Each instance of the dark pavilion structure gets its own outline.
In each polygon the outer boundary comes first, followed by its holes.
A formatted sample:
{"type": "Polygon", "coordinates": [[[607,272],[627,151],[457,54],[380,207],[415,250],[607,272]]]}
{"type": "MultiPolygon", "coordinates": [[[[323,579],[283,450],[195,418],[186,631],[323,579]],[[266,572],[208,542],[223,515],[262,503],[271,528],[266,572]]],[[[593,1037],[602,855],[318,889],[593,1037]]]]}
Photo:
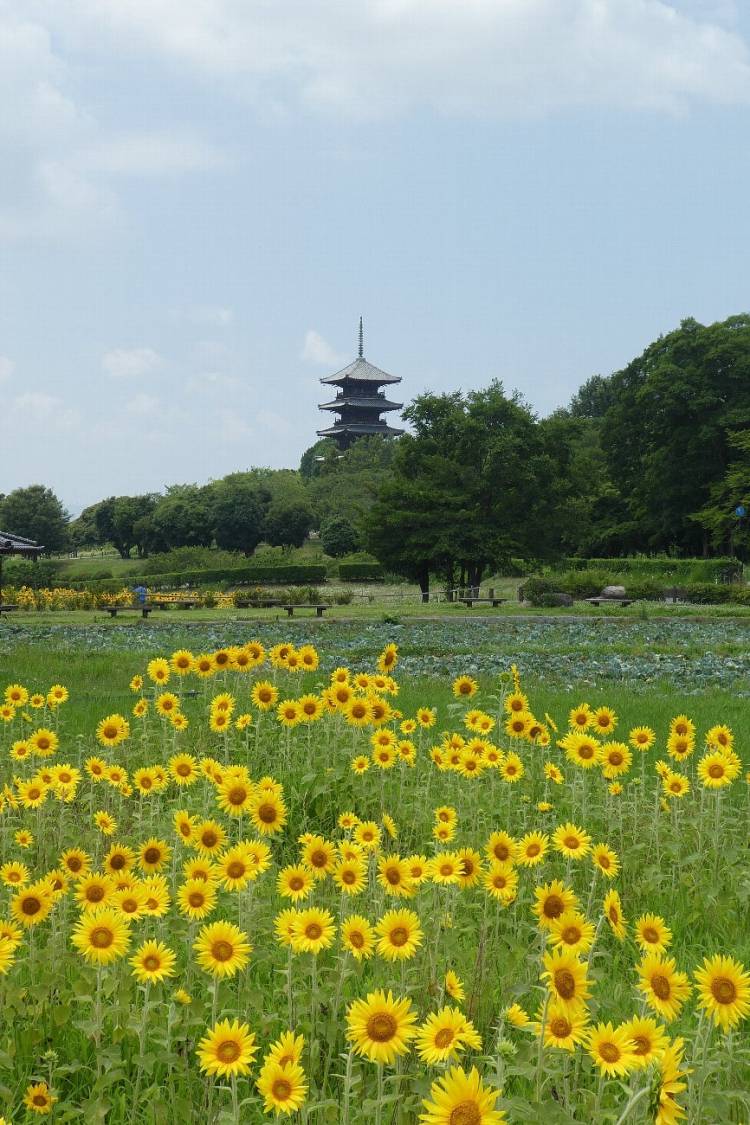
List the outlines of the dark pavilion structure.
{"type": "Polygon", "coordinates": [[[380,387],[401,382],[401,377],[388,374],[371,364],[364,358],[362,317],[359,326],[359,346],[357,358],[344,369],[333,375],[321,378],[320,383],[338,388],[335,398],[319,406],[320,410],[336,412],[339,416],[331,427],[316,431],[319,437],[333,439],[341,451],[348,449],[358,438],[371,435],[400,436],[405,431],[390,426],[381,416],[391,411],[401,409],[403,404],[388,400],[380,387]]]}

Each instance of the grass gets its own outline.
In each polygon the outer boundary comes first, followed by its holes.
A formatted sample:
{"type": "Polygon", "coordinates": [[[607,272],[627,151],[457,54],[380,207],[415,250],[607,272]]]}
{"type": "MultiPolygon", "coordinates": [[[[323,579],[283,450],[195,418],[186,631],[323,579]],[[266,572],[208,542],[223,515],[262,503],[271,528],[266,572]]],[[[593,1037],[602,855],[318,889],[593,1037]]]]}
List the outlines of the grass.
{"type": "MultiPolygon", "coordinates": [[[[56,906],[53,919],[28,935],[0,989],[5,1028],[0,1037],[0,1105],[16,1120],[24,1091],[31,1081],[48,1081],[58,1096],[55,1120],[134,1123],[262,1121],[264,1117],[254,1085],[267,1045],[288,1027],[306,1036],[303,1064],[310,1088],[307,1107],[295,1120],[363,1125],[417,1122],[422,1099],[441,1072],[409,1054],[378,1083],[374,1064],[348,1056],[344,1011],[353,1000],[380,986],[410,998],[420,1017],[448,1002],[442,986],[447,967],[456,970],[467,986],[463,1010],[482,1034],[482,1047],[461,1056],[504,1092],[500,1104],[513,1124],[614,1122],[656,1073],[635,1071],[622,1082],[600,1080],[587,1051],[543,1050],[532,1032],[511,1027],[501,1014],[516,1000],[533,1016],[545,1001],[539,980],[543,943],[532,912],[535,887],[556,877],[569,882],[598,931],[589,964],[592,1020],[624,1020],[642,1008],[633,987],[638,953],[631,936],[619,943],[600,913],[606,883],[587,862],[567,862],[552,851],[540,868],[520,868],[518,899],[503,907],[481,890],[424,884],[412,899],[386,898],[371,863],[365,894],[346,902],[328,879],[302,904],[376,919],[395,905],[416,911],[425,937],[415,957],[399,964],[378,957],[360,964],[334,946],[318,955],[289,955],[273,938],[274,916],[289,903],[276,894],[276,871],[299,858],[297,836],[308,830],[339,841],[338,814],[351,808],[363,819],[393,815],[400,834],[383,851],[432,854],[433,809],[448,804],[458,812],[457,836],[447,847],[482,847],[492,829],[507,828],[517,837],[571,820],[618,851],[624,867],[615,884],[629,924],[647,910],[662,915],[674,933],[670,953],[689,973],[710,953],[725,952],[749,964],[748,789],[741,778],[720,796],[703,792],[696,775],[697,750],[681,768],[693,785],[689,795],[661,812],[654,761],[663,756],[670,718],[684,710],[702,733],[720,721],[734,728],[740,753],[748,733],[742,669],[727,672],[726,663],[741,662],[745,648],[742,624],[632,621],[616,629],[590,622],[509,623],[419,620],[399,628],[361,619],[348,623],[265,619],[252,626],[266,646],[288,635],[297,645],[312,639],[322,655],[320,670],[300,676],[271,672],[287,696],[318,690],[337,664],[369,669],[386,640],[399,640],[398,707],[408,716],[424,705],[436,707],[436,727],[417,736],[418,765],[355,776],[348,765],[355,751],[369,748],[369,731],[355,731],[336,716],[286,734],[270,716],[256,716],[249,735],[218,736],[207,729],[208,700],[223,687],[234,692],[238,711],[250,710],[248,676],[176,685],[190,725],[180,736],[151,714],[118,750],[102,752],[93,737],[97,722],[110,711],[128,715],[135,697],[127,685],[150,657],[183,646],[197,650],[249,638],[242,621],[190,612],[146,622],[63,623],[47,617],[0,633],[3,678],[42,688],[57,680],[70,688],[71,701],[52,717],[62,736],[57,759],[80,766],[93,752],[134,769],[166,762],[175,750],[246,764],[255,780],[270,772],[283,786],[289,819],[284,831],[270,839],[273,867],[239,895],[221,891],[215,918],[241,922],[254,947],[248,969],[214,987],[190,952],[197,927],[173,908],[164,916],[134,923],[130,953],[147,937],[159,937],[178,954],[178,975],[164,984],[137,987],[126,959],[97,973],[69,945],[75,912],[69,895],[56,906]],[[578,771],[553,744],[546,751],[521,743],[525,777],[510,785],[493,769],[474,782],[434,768],[427,752],[442,730],[461,730],[465,706],[453,699],[449,683],[462,670],[478,676],[477,704],[496,716],[501,705],[501,680],[515,656],[535,715],[550,714],[564,729],[570,708],[584,700],[616,710],[619,737],[643,722],[655,728],[658,745],[632,765],[621,797],[611,795],[599,771],[578,771]],[[231,1085],[201,1076],[194,1050],[215,1015],[248,1021],[262,1049],[251,1078],[239,1078],[235,1111],[231,1085]],[[546,782],[541,767],[548,757],[559,763],[567,780],[559,787],[546,782]],[[659,656],[660,677],[639,679],[638,665],[659,656]],[[177,985],[187,988],[192,1000],[185,1006],[172,999],[177,985]]],[[[136,847],[154,834],[175,848],[165,872],[174,898],[188,851],[175,841],[171,816],[180,806],[223,823],[233,840],[254,834],[250,823],[222,815],[209,782],[140,799],[89,781],[84,773],[75,802],[66,805],[51,796],[40,811],[7,811],[0,821],[3,860],[23,859],[36,877],[53,867],[66,847],[82,845],[99,865],[113,839],[136,847]],[[118,821],[118,834],[106,840],[91,825],[96,808],[106,808],[118,821]],[[12,835],[23,824],[37,837],[30,851],[18,850],[12,835]]],[[[666,1033],[683,1037],[693,1074],[682,1101],[695,1122],[747,1120],[750,1059],[744,1024],[728,1038],[711,1029],[691,998],[666,1033]]],[[[39,767],[7,758],[11,730],[3,729],[0,782],[39,767]]],[[[644,1096],[626,1119],[636,1125],[654,1120],[644,1096]]],[[[492,737],[507,750],[513,745],[497,731],[492,737]]]]}

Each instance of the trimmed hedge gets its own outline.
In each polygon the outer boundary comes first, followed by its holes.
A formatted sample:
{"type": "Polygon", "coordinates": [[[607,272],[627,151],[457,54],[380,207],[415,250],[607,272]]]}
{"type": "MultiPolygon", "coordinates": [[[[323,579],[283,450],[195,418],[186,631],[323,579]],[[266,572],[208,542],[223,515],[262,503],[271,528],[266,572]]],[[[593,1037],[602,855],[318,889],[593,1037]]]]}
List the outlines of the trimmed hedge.
{"type": "Polygon", "coordinates": [[[380,564],[372,562],[341,562],[338,567],[338,576],[341,581],[382,581],[384,576],[384,571],[380,564]]]}
{"type": "Polygon", "coordinates": [[[618,580],[620,576],[598,572],[583,572],[579,571],[559,575],[556,579],[535,577],[528,579],[519,589],[519,596],[536,606],[550,606],[549,596],[555,592],[567,593],[579,601],[598,596],[606,585],[624,584],[628,598],[640,601],[664,601],[668,596],[689,604],[719,605],[725,604],[750,605],[750,586],[742,584],[720,584],[708,582],[671,584],[648,579],[634,579],[623,583],[618,580]]]}
{"type": "Polygon", "coordinates": [[[550,565],[549,570],[553,573],[572,571],[581,572],[598,571],[617,576],[635,575],[661,580],[671,579],[691,584],[703,582],[729,582],[742,576],[744,566],[737,558],[721,557],[707,559],[697,558],[636,557],[621,558],[588,558],[566,557],[550,565]]]}
{"type": "Polygon", "coordinates": [[[118,589],[125,585],[132,588],[140,584],[151,588],[211,585],[226,583],[233,585],[256,585],[260,583],[291,585],[313,585],[326,582],[326,568],[322,565],[291,565],[266,566],[250,565],[241,567],[183,571],[145,576],[141,575],[129,575],[124,579],[116,581],[83,581],[70,583],[71,587],[77,589],[87,588],[99,592],[115,592],[109,589],[114,585],[118,589]]]}

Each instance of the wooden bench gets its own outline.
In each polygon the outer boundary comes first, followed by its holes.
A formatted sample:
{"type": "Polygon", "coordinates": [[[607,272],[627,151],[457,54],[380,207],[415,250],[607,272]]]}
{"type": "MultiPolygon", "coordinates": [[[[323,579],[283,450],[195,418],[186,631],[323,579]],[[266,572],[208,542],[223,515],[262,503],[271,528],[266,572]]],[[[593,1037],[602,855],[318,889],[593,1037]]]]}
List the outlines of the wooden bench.
{"type": "Polygon", "coordinates": [[[0,613],[5,612],[13,612],[19,610],[19,605],[12,603],[6,604],[0,604],[0,613]]]}
{"type": "Polygon", "coordinates": [[[147,618],[155,607],[152,603],[147,605],[131,606],[118,606],[116,605],[103,607],[112,618],[116,617],[120,613],[140,613],[143,618],[147,618]]]}
{"type": "Polygon", "coordinates": [[[461,597],[456,600],[470,608],[475,604],[490,604],[495,608],[508,600],[504,598],[488,597],[461,597]]]}
{"type": "Polygon", "coordinates": [[[200,604],[198,599],[189,598],[184,599],[166,600],[154,599],[151,603],[152,607],[165,611],[172,608],[187,609],[194,608],[200,604]]]}
{"type": "Polygon", "coordinates": [[[591,597],[584,600],[596,607],[603,605],[619,605],[623,607],[629,606],[633,601],[633,599],[616,597],[591,597]]]}
{"type": "Polygon", "coordinates": [[[321,617],[326,609],[330,608],[328,604],[318,604],[316,605],[305,603],[299,604],[286,604],[282,606],[286,611],[289,617],[292,617],[295,609],[315,609],[317,617],[321,617]]]}
{"type": "Polygon", "coordinates": [[[235,608],[274,608],[283,606],[285,603],[278,599],[243,599],[239,600],[235,600],[235,608]]]}

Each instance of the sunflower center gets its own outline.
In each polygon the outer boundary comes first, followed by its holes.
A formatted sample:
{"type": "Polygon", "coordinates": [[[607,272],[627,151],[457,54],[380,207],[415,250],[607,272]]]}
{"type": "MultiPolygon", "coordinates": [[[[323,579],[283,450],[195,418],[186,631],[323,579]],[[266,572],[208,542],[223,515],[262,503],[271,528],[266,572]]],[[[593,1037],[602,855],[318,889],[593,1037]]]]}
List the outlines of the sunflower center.
{"type": "Polygon", "coordinates": [[[623,756],[621,752],[617,751],[615,752],[611,752],[609,756],[609,761],[611,765],[615,766],[619,766],[623,761],[623,756]]]}
{"type": "Polygon", "coordinates": [[[110,858],[109,865],[112,870],[122,870],[125,866],[127,861],[125,856],[119,853],[115,853],[110,858]]]}
{"type": "Polygon", "coordinates": [[[241,805],[247,798],[247,791],[243,786],[238,786],[231,789],[228,795],[229,803],[235,805],[241,805]]]}
{"type": "Polygon", "coordinates": [[[406,927],[402,926],[397,926],[391,931],[389,936],[391,942],[394,946],[401,947],[407,943],[409,939],[409,933],[406,927]]]}
{"type": "Polygon", "coordinates": [[[153,954],[145,956],[143,963],[143,967],[148,971],[153,972],[160,968],[160,960],[156,955],[153,954]]]}
{"type": "Polygon", "coordinates": [[[38,1093],[33,1096],[32,1101],[35,1106],[43,1107],[47,1107],[47,1097],[42,1093],[38,1093]]]}
{"type": "Polygon", "coordinates": [[[320,924],[316,922],[309,922],[305,928],[305,936],[311,940],[318,940],[322,935],[322,928],[320,924]]]}
{"type": "Polygon", "coordinates": [[[208,848],[213,847],[217,844],[218,840],[216,833],[212,831],[205,831],[201,838],[203,846],[208,848]]]}
{"type": "Polygon", "coordinates": [[[564,838],[564,843],[567,848],[571,850],[575,850],[579,848],[581,843],[578,837],[573,835],[569,835],[564,838]]]}
{"type": "Polygon", "coordinates": [[[615,1063],[620,1059],[621,1053],[618,1047],[613,1042],[604,1042],[599,1047],[599,1053],[604,1060],[609,1063],[615,1063]]]}
{"type": "Polygon", "coordinates": [[[189,905],[194,908],[198,908],[205,904],[205,895],[197,891],[191,893],[188,897],[189,905]]]}
{"type": "Polygon", "coordinates": [[[448,1028],[442,1028],[437,1033],[434,1040],[435,1046],[441,1049],[447,1048],[454,1041],[454,1034],[452,1030],[448,1028]]]}
{"type": "Polygon", "coordinates": [[[239,1044],[234,1040],[228,1040],[219,1044],[216,1050],[217,1057],[224,1063],[228,1064],[236,1061],[239,1057],[241,1052],[239,1044]]]}
{"type": "Polygon", "coordinates": [[[104,898],[105,890],[101,885],[93,885],[87,889],[86,896],[88,902],[99,902],[104,898]]]}
{"type": "Polygon", "coordinates": [[[554,981],[556,990],[561,997],[566,1000],[570,1000],[574,997],[576,990],[576,983],[573,975],[568,969],[561,969],[556,972],[554,976],[554,981]]]}
{"type": "Polygon", "coordinates": [[[350,869],[346,869],[342,874],[342,881],[348,885],[353,885],[356,881],[356,873],[350,869]]]}
{"type": "Polygon", "coordinates": [[[636,1036],[632,1036],[631,1038],[634,1045],[633,1049],[635,1054],[639,1056],[645,1056],[650,1053],[651,1045],[650,1040],[645,1036],[640,1035],[636,1036]]]}
{"type": "Polygon", "coordinates": [[[725,977],[718,977],[711,983],[711,992],[716,1001],[721,1004],[726,1005],[734,1003],[737,995],[736,987],[733,981],[725,977]]]}
{"type": "Polygon", "coordinates": [[[138,910],[138,902],[133,898],[126,898],[122,900],[121,907],[124,913],[136,913],[138,910]]]}
{"type": "Polygon", "coordinates": [[[358,931],[354,931],[349,934],[349,941],[351,945],[358,949],[364,948],[365,940],[363,934],[358,931]]]}
{"type": "Polygon", "coordinates": [[[566,1038],[572,1033],[572,1027],[569,1021],[565,1018],[561,1016],[552,1019],[549,1026],[552,1034],[555,1038],[562,1039],[566,1038]]]}
{"type": "Polygon", "coordinates": [[[31,917],[37,914],[41,910],[42,906],[41,902],[38,898],[29,896],[24,898],[22,902],[22,912],[26,915],[31,917]]]}
{"type": "Polygon", "coordinates": [[[482,1118],[482,1114],[478,1106],[474,1100],[462,1102],[455,1106],[452,1110],[448,1119],[449,1125],[480,1125],[482,1118]]]}
{"type": "Polygon", "coordinates": [[[509,856],[509,850],[505,844],[496,844],[493,850],[493,853],[496,859],[502,862],[506,861],[509,856]]]}
{"type": "Polygon", "coordinates": [[[442,864],[440,868],[440,874],[445,877],[451,876],[454,872],[452,864],[442,864]]]}
{"type": "Polygon", "coordinates": [[[111,929],[101,926],[96,928],[91,932],[90,939],[91,945],[99,949],[105,949],[112,945],[115,937],[111,929]]]}
{"type": "Polygon", "coordinates": [[[212,945],[211,949],[212,955],[217,962],[226,962],[230,960],[234,953],[234,948],[230,942],[223,940],[218,940],[212,945]]]}
{"type": "Polygon", "coordinates": [[[551,894],[546,899],[544,903],[543,910],[544,915],[548,918],[554,919],[559,917],[564,911],[564,904],[561,898],[555,894],[551,894]]]}
{"type": "Polygon", "coordinates": [[[269,803],[266,803],[259,806],[257,813],[258,817],[263,823],[270,824],[274,823],[277,818],[275,806],[269,803]]]}
{"type": "Polygon", "coordinates": [[[386,873],[387,881],[392,885],[398,885],[401,881],[401,872],[396,868],[389,868],[386,873]]]}
{"type": "Polygon", "coordinates": [[[668,978],[661,974],[655,974],[651,980],[651,987],[656,996],[661,1000],[668,1000],[671,994],[671,986],[668,978]]]}
{"type": "Polygon", "coordinates": [[[386,1012],[383,1012],[372,1015],[368,1020],[366,1026],[367,1033],[370,1039],[376,1042],[387,1042],[393,1038],[397,1030],[397,1022],[393,1015],[386,1012]]]}
{"type": "Polygon", "coordinates": [[[532,843],[527,846],[526,853],[527,857],[531,858],[536,857],[539,853],[541,849],[539,843],[532,843]]]}
{"type": "Polygon", "coordinates": [[[645,926],[642,932],[642,937],[645,942],[652,944],[657,944],[659,941],[659,933],[653,926],[645,926]]]}
{"type": "Polygon", "coordinates": [[[577,944],[581,939],[582,935],[580,929],[574,925],[569,925],[563,930],[561,935],[562,939],[566,944],[573,945],[577,944]]]}
{"type": "Polygon", "coordinates": [[[287,1079],[280,1077],[274,1080],[271,1089],[272,1094],[275,1099],[282,1102],[288,1100],[292,1093],[293,1088],[291,1084],[287,1079]]]}
{"type": "Polygon", "coordinates": [[[145,862],[149,864],[157,864],[161,858],[161,850],[155,847],[150,847],[145,850],[143,857],[145,862]]]}
{"type": "Polygon", "coordinates": [[[82,862],[79,857],[75,856],[69,856],[66,862],[68,869],[72,872],[76,872],[80,870],[82,866],[82,862]]]}
{"type": "Polygon", "coordinates": [[[715,779],[721,778],[724,774],[724,770],[723,766],[719,763],[714,763],[709,766],[708,771],[709,776],[715,779]]]}

